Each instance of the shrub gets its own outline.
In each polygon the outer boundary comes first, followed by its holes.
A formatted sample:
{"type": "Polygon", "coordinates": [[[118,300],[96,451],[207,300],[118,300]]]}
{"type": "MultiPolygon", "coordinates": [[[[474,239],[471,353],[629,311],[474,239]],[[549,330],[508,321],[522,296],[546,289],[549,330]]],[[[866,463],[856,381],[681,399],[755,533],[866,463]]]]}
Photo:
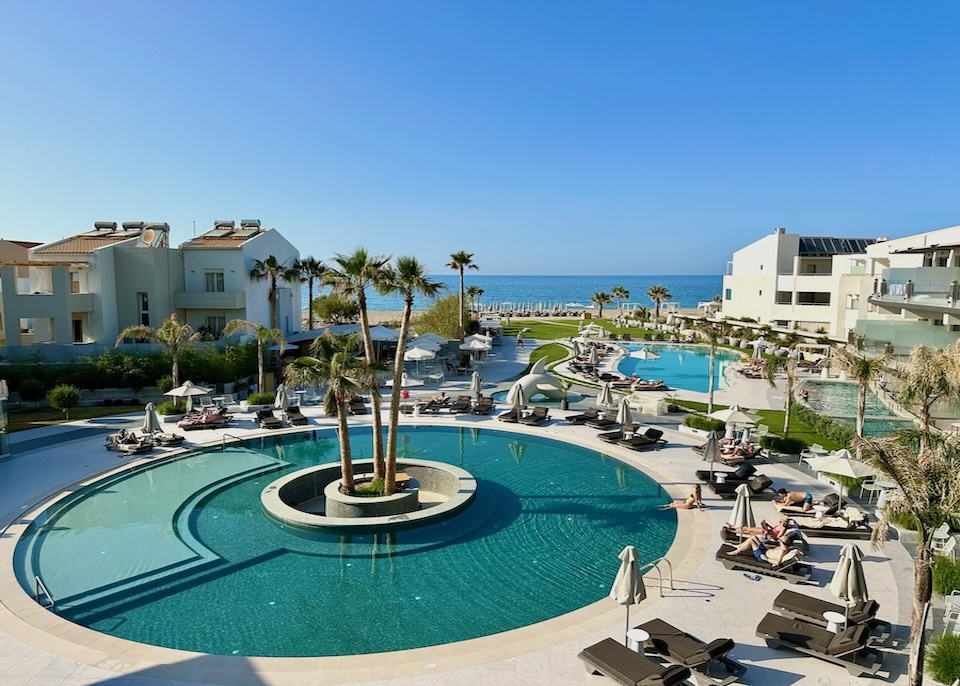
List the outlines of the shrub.
{"type": "Polygon", "coordinates": [[[791,438],[785,438],[773,435],[768,435],[760,438],[760,446],[765,449],[775,452],[792,455],[799,455],[801,451],[808,447],[807,443],[801,439],[791,438]]]}
{"type": "Polygon", "coordinates": [[[168,374],[161,377],[156,381],[156,385],[159,391],[164,394],[169,391],[172,390],[173,386],[172,376],[168,374]]]}
{"type": "Polygon", "coordinates": [[[416,315],[413,327],[419,333],[432,332],[450,339],[459,338],[459,295],[450,295],[437,300],[430,309],[416,315]]]}
{"type": "Polygon", "coordinates": [[[273,405],[275,398],[275,394],[268,392],[258,392],[256,393],[252,393],[248,396],[247,401],[249,405],[273,405]]]}
{"type": "Polygon", "coordinates": [[[69,420],[69,410],[79,404],[81,395],[80,390],[74,386],[66,384],[62,384],[53,388],[47,395],[48,401],[53,408],[60,409],[64,414],[66,419],[69,420]]]}
{"type": "Polygon", "coordinates": [[[942,684],[948,684],[953,683],[955,679],[960,678],[960,636],[949,634],[935,636],[931,641],[927,649],[927,657],[926,662],[929,675],[942,684]]]}
{"type": "Polygon", "coordinates": [[[312,303],[313,312],[318,319],[335,324],[355,322],[359,316],[359,304],[352,298],[335,294],[317,296],[312,303]]]}
{"type": "Polygon", "coordinates": [[[45,397],[47,390],[45,385],[37,379],[32,377],[24,379],[19,385],[18,391],[22,400],[37,403],[45,397]]]}
{"type": "Polygon", "coordinates": [[[890,523],[898,528],[913,531],[919,530],[918,523],[914,515],[910,513],[898,513],[890,516],[890,523]]]}
{"type": "Polygon", "coordinates": [[[165,401],[156,406],[156,410],[159,415],[167,416],[172,415],[183,414],[184,410],[179,404],[174,401],[165,401]]]}
{"type": "Polygon", "coordinates": [[[840,445],[849,446],[856,434],[855,428],[829,417],[824,416],[799,403],[792,404],[792,410],[799,419],[811,427],[817,433],[840,445]]]}
{"type": "Polygon", "coordinates": [[[691,428],[709,431],[715,431],[722,432],[726,429],[723,421],[714,419],[702,415],[692,414],[684,418],[683,424],[691,428]]]}
{"type": "Polygon", "coordinates": [[[383,495],[383,491],[384,483],[383,479],[375,479],[371,481],[357,484],[355,491],[355,496],[366,497],[378,497],[383,495]]]}
{"type": "Polygon", "coordinates": [[[933,571],[933,584],[934,592],[941,596],[946,596],[956,589],[960,589],[960,561],[953,560],[945,556],[937,555],[934,560],[933,571]]]}

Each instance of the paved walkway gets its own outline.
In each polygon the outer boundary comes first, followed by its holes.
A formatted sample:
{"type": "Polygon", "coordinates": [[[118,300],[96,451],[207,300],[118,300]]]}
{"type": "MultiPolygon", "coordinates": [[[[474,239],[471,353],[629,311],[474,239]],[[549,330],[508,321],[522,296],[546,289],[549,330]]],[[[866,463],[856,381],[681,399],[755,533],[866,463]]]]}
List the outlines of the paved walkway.
{"type": "MultiPolygon", "coordinates": [[[[538,625],[462,643],[391,654],[327,658],[262,659],[202,655],[145,646],[101,635],[71,624],[40,608],[13,580],[11,558],[20,519],[38,502],[86,479],[136,461],[103,449],[103,432],[140,424],[139,414],[42,429],[13,435],[14,456],[0,462],[0,521],[5,528],[0,547],[0,686],[77,686],[88,684],[171,686],[177,684],[297,685],[352,683],[394,686],[501,684],[509,686],[572,685],[613,683],[587,675],[576,655],[584,647],[609,636],[621,637],[625,610],[608,599],[538,625]]],[[[730,513],[731,501],[720,501],[707,490],[705,511],[678,511],[678,536],[667,556],[673,566],[675,588],[658,595],[656,574],[647,574],[648,599],[632,610],[631,621],[638,623],[658,616],[707,640],[723,636],[737,641],[733,656],[749,667],[744,683],[774,686],[802,684],[848,685],[854,680],[840,667],[792,652],[770,650],[754,633],[757,624],[786,583],[766,576],[755,582],[739,572],[729,571],[714,559],[719,529],[730,513]]],[[[696,440],[667,427],[668,447],[661,451],[638,453],[598,442],[592,429],[554,421],[543,427],[510,426],[510,430],[548,436],[599,450],[649,473],[675,498],[688,494],[694,470],[704,465],[690,448],[696,440]]],[[[909,617],[909,591],[913,568],[908,552],[895,540],[876,551],[861,541],[871,595],[881,603],[881,616],[895,624],[897,635],[904,638],[909,617]]],[[[810,560],[815,568],[812,585],[789,588],[830,600],[827,587],[842,542],[813,538],[810,560]]],[[[830,490],[790,464],[767,464],[761,468],[780,487],[811,490],[822,496],[830,490]]],[[[525,365],[526,359],[505,347],[500,360],[483,368],[484,379],[502,389],[525,365]]],[[[888,683],[905,683],[906,655],[901,642],[887,649],[881,677],[888,683]]],[[[489,417],[460,416],[403,419],[407,423],[459,424],[463,422],[497,431],[504,426],[489,417]]],[[[243,437],[259,432],[251,415],[239,415],[229,434],[243,437]]],[[[751,409],[764,406],[768,390],[755,386],[753,392],[737,389],[751,409]]],[[[207,430],[190,433],[189,439],[220,444],[221,431],[207,430]]],[[[313,426],[333,426],[316,408],[304,408],[313,426]]],[[[774,518],[773,505],[759,499],[754,506],[758,517],[774,518]]],[[[448,383],[443,389],[454,395],[470,381],[468,376],[448,383]]],[[[646,417],[640,420],[661,423],[671,419],[646,417]]],[[[351,420],[368,425],[369,416],[351,420]]]]}

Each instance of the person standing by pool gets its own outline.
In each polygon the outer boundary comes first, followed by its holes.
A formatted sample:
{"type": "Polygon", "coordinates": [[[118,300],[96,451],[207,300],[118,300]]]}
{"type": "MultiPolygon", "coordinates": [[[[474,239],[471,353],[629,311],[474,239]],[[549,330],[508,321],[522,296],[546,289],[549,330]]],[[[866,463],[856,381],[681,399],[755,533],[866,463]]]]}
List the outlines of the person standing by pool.
{"type": "Polygon", "coordinates": [[[516,346],[519,350],[524,348],[523,332],[518,332],[516,339],[516,346]]]}

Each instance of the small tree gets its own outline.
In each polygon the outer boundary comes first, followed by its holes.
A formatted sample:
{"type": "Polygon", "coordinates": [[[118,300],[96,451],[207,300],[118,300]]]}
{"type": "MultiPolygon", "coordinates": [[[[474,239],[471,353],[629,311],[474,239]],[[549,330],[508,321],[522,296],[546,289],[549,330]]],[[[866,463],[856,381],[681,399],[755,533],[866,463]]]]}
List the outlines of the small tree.
{"type": "Polygon", "coordinates": [[[311,310],[320,321],[324,321],[334,324],[353,323],[359,318],[360,314],[359,306],[354,298],[333,293],[326,295],[318,296],[311,304],[311,310]]]}
{"type": "Polygon", "coordinates": [[[606,292],[601,291],[594,294],[591,298],[591,302],[599,306],[598,318],[603,318],[603,306],[612,302],[612,297],[606,292]]]}
{"type": "Polygon", "coordinates": [[[431,308],[418,315],[414,324],[414,328],[419,334],[432,332],[450,339],[458,338],[459,328],[460,315],[458,311],[459,301],[459,295],[450,295],[437,300],[431,308]]]}
{"type": "Polygon", "coordinates": [[[81,395],[80,390],[74,386],[66,384],[62,384],[53,388],[47,395],[47,399],[51,406],[62,411],[64,413],[66,420],[69,420],[69,412],[71,408],[75,407],[79,404],[81,395]]]}
{"type": "Polygon", "coordinates": [[[622,286],[616,286],[612,288],[611,295],[617,300],[618,312],[622,315],[622,301],[629,298],[630,294],[629,290],[622,286]]]}
{"type": "Polygon", "coordinates": [[[40,380],[30,377],[22,380],[17,389],[21,399],[26,402],[32,402],[36,404],[46,396],[46,387],[40,380]]]}
{"type": "Polygon", "coordinates": [[[652,285],[647,291],[647,296],[654,302],[655,308],[654,319],[658,319],[660,315],[660,308],[662,303],[670,299],[671,295],[668,289],[662,285],[652,285]]]}

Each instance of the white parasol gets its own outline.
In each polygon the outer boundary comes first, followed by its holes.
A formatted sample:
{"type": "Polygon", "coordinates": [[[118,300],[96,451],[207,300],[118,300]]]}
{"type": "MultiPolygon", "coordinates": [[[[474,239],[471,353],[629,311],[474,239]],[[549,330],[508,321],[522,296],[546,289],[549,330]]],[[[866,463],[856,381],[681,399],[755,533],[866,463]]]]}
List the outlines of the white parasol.
{"type": "Polygon", "coordinates": [[[204,387],[193,384],[191,381],[187,380],[182,385],[167,392],[163,395],[178,398],[186,398],[186,408],[188,413],[192,411],[192,398],[198,396],[205,395],[211,392],[209,388],[204,387]]]}
{"type": "Polygon", "coordinates": [[[641,602],[647,597],[638,562],[640,556],[634,546],[626,546],[619,555],[621,563],[608,596],[626,607],[626,629],[628,632],[630,627],[629,614],[630,606],[641,602]]]}

